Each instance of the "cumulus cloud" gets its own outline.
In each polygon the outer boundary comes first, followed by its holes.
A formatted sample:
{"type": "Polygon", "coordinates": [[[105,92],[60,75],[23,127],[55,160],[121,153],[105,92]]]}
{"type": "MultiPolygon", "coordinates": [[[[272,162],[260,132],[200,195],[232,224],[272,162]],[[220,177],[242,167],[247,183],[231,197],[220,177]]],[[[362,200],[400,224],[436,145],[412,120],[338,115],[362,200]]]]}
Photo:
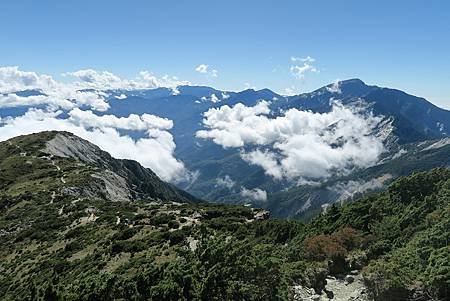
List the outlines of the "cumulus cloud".
{"type": "Polygon", "coordinates": [[[33,106],[46,105],[68,109],[73,108],[74,106],[73,102],[65,99],[61,99],[51,98],[45,95],[35,95],[26,97],[17,95],[13,93],[9,94],[4,94],[0,95],[0,108],[7,108],[25,106],[33,106]]]}
{"type": "Polygon", "coordinates": [[[333,93],[341,94],[342,93],[340,87],[340,82],[341,81],[337,80],[335,82],[325,88],[330,92],[333,93]]]}
{"type": "Polygon", "coordinates": [[[65,73],[64,75],[69,75],[74,77],[80,80],[80,84],[83,84],[88,87],[93,88],[101,89],[106,88],[106,89],[120,87],[123,85],[122,79],[115,75],[107,71],[100,71],[100,72],[90,69],[85,69],[77,71],[65,73]]]}
{"type": "Polygon", "coordinates": [[[211,101],[211,102],[215,103],[220,102],[220,100],[213,92],[213,95],[212,93],[210,97],[211,101]]]}
{"type": "Polygon", "coordinates": [[[171,120],[148,114],[144,114],[140,116],[135,114],[132,114],[127,117],[117,117],[113,115],[106,115],[100,116],[96,115],[91,111],[84,111],[76,108],[69,112],[69,120],[74,124],[88,128],[92,127],[101,128],[112,128],[129,130],[146,131],[153,129],[164,130],[168,130],[173,127],[173,123],[171,120]]]}
{"type": "Polygon", "coordinates": [[[207,73],[208,71],[209,66],[205,64],[201,64],[195,68],[195,72],[196,71],[200,73],[207,73]]]}
{"type": "Polygon", "coordinates": [[[217,78],[219,73],[218,70],[214,69],[211,69],[210,71],[209,65],[205,64],[199,64],[195,69],[195,71],[206,75],[210,75],[212,77],[217,78]]]}
{"type": "Polygon", "coordinates": [[[150,168],[162,178],[167,181],[175,181],[182,178],[185,174],[184,164],[174,158],[173,153],[176,146],[171,135],[167,130],[171,128],[172,124],[170,120],[147,114],[141,116],[133,115],[123,118],[110,115],[97,116],[91,111],[85,111],[75,108],[68,113],[69,118],[62,118],[62,111],[51,112],[37,109],[31,109],[21,116],[2,119],[0,125],[0,142],[15,136],[49,130],[58,130],[71,132],[97,145],[117,158],[136,160],[146,167],[150,168]],[[135,140],[119,133],[118,129],[142,130],[147,132],[147,137],[135,140]]]}
{"type": "Polygon", "coordinates": [[[133,79],[124,79],[107,71],[98,71],[90,69],[85,69],[77,71],[65,73],[64,76],[70,76],[78,80],[74,84],[79,88],[89,88],[101,90],[124,89],[122,90],[143,89],[152,89],[162,87],[171,88],[176,94],[177,92],[176,88],[181,85],[187,85],[191,83],[187,81],[180,81],[177,77],[165,75],[160,78],[157,77],[149,71],[140,71],[138,75],[133,79]]]}
{"type": "Polygon", "coordinates": [[[315,59],[309,56],[305,58],[291,57],[292,64],[290,67],[290,71],[292,75],[300,79],[304,79],[306,73],[318,73],[319,71],[313,64],[315,61],[315,59]]]}
{"type": "Polygon", "coordinates": [[[305,58],[303,58],[291,56],[291,61],[294,62],[304,62],[312,64],[313,63],[316,61],[315,59],[309,56],[308,56],[305,58]]]}
{"type": "Polygon", "coordinates": [[[278,161],[275,153],[267,151],[263,151],[256,149],[255,151],[251,151],[247,153],[243,152],[241,153],[241,157],[244,161],[248,162],[253,165],[258,165],[262,167],[265,171],[265,173],[271,176],[276,179],[282,179],[283,173],[282,167],[278,163],[278,161]]]}
{"type": "Polygon", "coordinates": [[[79,106],[89,106],[92,110],[103,111],[108,110],[109,106],[104,98],[105,96],[104,92],[81,91],[71,84],[65,84],[55,81],[51,76],[45,75],[40,75],[34,72],[23,71],[16,67],[0,67],[0,94],[0,107],[10,107],[40,105],[47,104],[54,108],[60,108],[67,109],[79,106]],[[20,97],[15,93],[26,90],[38,90],[43,95],[36,96],[20,97]]]}
{"type": "Polygon", "coordinates": [[[259,133],[257,127],[264,128],[263,122],[267,117],[259,115],[270,113],[269,102],[262,101],[252,107],[248,107],[240,103],[239,103],[232,107],[226,105],[219,108],[213,108],[205,112],[204,115],[203,123],[209,130],[201,130],[196,133],[197,137],[205,139],[212,139],[215,143],[223,146],[224,147],[242,147],[247,142],[258,144],[266,144],[266,137],[265,137],[259,133]],[[233,129],[234,125],[237,128],[233,129]],[[265,117],[262,119],[259,117],[265,117]]]}
{"type": "Polygon", "coordinates": [[[308,64],[310,63],[305,63],[302,65],[294,65],[290,67],[291,74],[300,79],[302,79],[304,78],[306,73],[309,72],[314,73],[318,73],[318,69],[312,65],[308,64]]]}
{"type": "Polygon", "coordinates": [[[0,93],[7,93],[31,89],[41,89],[45,91],[50,90],[54,90],[58,88],[58,82],[54,81],[52,77],[47,75],[39,75],[34,72],[26,72],[21,70],[16,66],[12,66],[10,67],[0,67],[0,93]]]}
{"type": "MultiPolygon", "coordinates": [[[[227,94],[223,94],[222,92],[222,99],[221,99],[214,93],[213,93],[208,97],[205,96],[201,97],[201,101],[205,102],[208,101],[213,102],[211,103],[216,103],[220,102],[220,101],[228,98],[229,96],[227,94]],[[225,99],[224,97],[225,95],[225,99]]],[[[199,103],[200,103],[200,101],[196,102],[199,103]]]]}
{"type": "Polygon", "coordinates": [[[203,125],[207,128],[197,132],[195,136],[205,139],[210,139],[215,143],[224,147],[240,148],[242,159],[252,164],[261,166],[267,174],[277,179],[318,179],[325,178],[337,173],[344,173],[356,167],[366,167],[376,163],[380,154],[384,151],[383,140],[370,134],[382,118],[368,114],[363,115],[354,108],[345,107],[337,102],[329,113],[316,113],[291,109],[274,118],[270,118],[270,102],[262,101],[254,106],[248,107],[239,103],[232,107],[226,105],[219,108],[213,108],[204,113],[203,125]],[[253,151],[248,149],[254,147],[253,151]]]}
{"type": "Polygon", "coordinates": [[[267,192],[263,190],[258,188],[252,189],[247,189],[244,187],[242,187],[241,193],[240,193],[242,197],[248,198],[255,201],[264,202],[267,200],[267,192]]]}
{"type": "Polygon", "coordinates": [[[229,175],[225,175],[225,177],[223,178],[218,178],[216,181],[216,185],[220,187],[225,187],[229,189],[232,189],[236,184],[237,183],[233,180],[231,178],[229,175]]]}

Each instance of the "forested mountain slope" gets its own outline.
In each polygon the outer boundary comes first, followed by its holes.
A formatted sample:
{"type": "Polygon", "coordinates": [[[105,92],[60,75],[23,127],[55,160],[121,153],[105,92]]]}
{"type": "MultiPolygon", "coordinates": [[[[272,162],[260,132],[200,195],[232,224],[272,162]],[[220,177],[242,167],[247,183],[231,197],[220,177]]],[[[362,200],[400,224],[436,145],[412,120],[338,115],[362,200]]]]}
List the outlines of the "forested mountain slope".
{"type": "MultiPolygon", "coordinates": [[[[187,195],[162,185],[158,196],[154,197],[150,188],[131,188],[130,197],[117,201],[103,184],[105,176],[99,183],[91,183],[93,174],[109,164],[58,156],[42,152],[57,135],[77,139],[64,133],[47,132],[13,139],[0,144],[0,300],[306,300],[304,296],[326,300],[333,295],[337,296],[356,279],[363,279],[356,293],[357,300],[413,300],[447,300],[450,292],[450,170],[442,168],[394,180],[387,191],[375,195],[365,196],[349,204],[329,206],[326,213],[315,218],[308,226],[298,221],[267,220],[267,212],[243,206],[215,205],[192,201],[187,195]]],[[[120,165],[107,169],[117,175],[127,173],[128,164],[120,165]]],[[[90,146],[82,152],[91,155],[95,149],[90,146]]],[[[145,177],[136,172],[136,184],[145,177]]],[[[119,187],[110,179],[110,190],[119,187]]],[[[107,156],[95,157],[110,162],[107,156]]]]}

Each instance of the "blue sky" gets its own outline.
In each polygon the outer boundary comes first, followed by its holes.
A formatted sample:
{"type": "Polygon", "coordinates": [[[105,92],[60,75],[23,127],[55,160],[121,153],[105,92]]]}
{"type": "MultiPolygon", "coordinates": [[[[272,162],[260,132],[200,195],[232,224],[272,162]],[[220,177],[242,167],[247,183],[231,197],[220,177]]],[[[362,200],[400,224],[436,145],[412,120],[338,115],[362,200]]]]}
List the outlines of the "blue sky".
{"type": "Polygon", "coordinates": [[[0,2],[0,66],[18,66],[22,69],[50,74],[58,78],[61,73],[88,68],[110,71],[122,77],[133,77],[141,70],[148,70],[160,76],[166,74],[175,75],[184,80],[230,90],[242,90],[248,84],[257,88],[269,88],[281,93],[291,87],[300,92],[310,91],[337,79],[360,78],[367,83],[397,88],[428,99],[439,105],[450,109],[450,1],[340,1],[229,1],[173,1],[116,1],[6,0],[0,2]],[[291,62],[291,56],[300,58],[311,57],[316,61],[309,63],[317,72],[306,71],[301,79],[292,75],[290,68],[295,65],[304,66],[302,61],[291,62]],[[194,70],[200,63],[218,71],[217,78],[194,70]]]}

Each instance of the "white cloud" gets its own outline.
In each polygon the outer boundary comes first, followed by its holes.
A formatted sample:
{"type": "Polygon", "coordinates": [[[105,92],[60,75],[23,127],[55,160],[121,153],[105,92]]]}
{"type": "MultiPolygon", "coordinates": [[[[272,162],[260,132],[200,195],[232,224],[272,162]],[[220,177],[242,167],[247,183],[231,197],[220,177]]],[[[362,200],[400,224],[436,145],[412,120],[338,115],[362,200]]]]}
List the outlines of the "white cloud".
{"type": "Polygon", "coordinates": [[[225,177],[223,178],[219,178],[216,180],[217,186],[224,187],[229,188],[227,189],[232,189],[236,184],[237,183],[233,180],[231,178],[229,175],[225,175],[225,177]]]}
{"type": "Polygon", "coordinates": [[[208,71],[209,66],[205,64],[201,64],[195,68],[195,72],[196,71],[200,73],[207,73],[208,71]]]}
{"type": "Polygon", "coordinates": [[[215,103],[220,102],[220,100],[213,92],[213,95],[212,93],[210,97],[211,101],[211,102],[215,103]]]}
{"type": "Polygon", "coordinates": [[[308,64],[309,63],[304,63],[304,64],[300,66],[298,65],[294,65],[290,67],[291,74],[298,78],[302,79],[304,78],[306,73],[309,72],[314,73],[318,73],[318,69],[312,65],[308,64]]]}
{"type": "Polygon", "coordinates": [[[309,56],[308,56],[305,58],[303,58],[291,56],[291,61],[294,62],[304,62],[312,64],[313,63],[316,61],[315,59],[309,56]]]}
{"type": "Polygon", "coordinates": [[[37,89],[41,89],[45,91],[50,90],[54,90],[58,88],[58,82],[54,81],[52,77],[47,75],[39,75],[34,72],[28,72],[22,71],[16,66],[9,67],[0,67],[0,93],[8,93],[25,90],[37,89]]]}
{"type": "Polygon", "coordinates": [[[157,77],[148,71],[140,71],[138,75],[133,79],[123,79],[107,71],[98,71],[90,69],[86,69],[77,71],[65,73],[64,75],[73,77],[77,79],[75,83],[76,86],[81,89],[89,88],[101,90],[124,89],[124,90],[141,89],[152,89],[162,87],[171,88],[175,93],[177,92],[176,88],[181,85],[187,85],[191,83],[187,81],[180,81],[177,77],[166,75],[160,78],[157,77]]]}
{"type": "Polygon", "coordinates": [[[210,71],[209,65],[205,64],[199,64],[195,69],[195,71],[203,74],[208,75],[214,78],[217,78],[219,73],[218,70],[214,69],[211,69],[210,71]]]}
{"type": "Polygon", "coordinates": [[[315,59],[309,56],[305,58],[291,57],[291,60],[293,64],[290,68],[290,71],[292,75],[300,79],[304,79],[306,73],[318,73],[319,71],[313,64],[315,61],[315,59]]]}
{"type": "Polygon", "coordinates": [[[47,105],[56,107],[60,107],[65,109],[69,109],[74,107],[74,103],[68,100],[64,99],[50,98],[45,95],[38,95],[25,97],[23,96],[19,96],[13,93],[7,94],[0,95],[0,108],[7,108],[25,106],[30,106],[47,105]]]}
{"type": "Polygon", "coordinates": [[[325,88],[330,92],[333,93],[340,94],[342,93],[340,87],[340,82],[341,81],[337,80],[335,82],[325,88]]]}
{"type": "MultiPolygon", "coordinates": [[[[208,97],[204,96],[199,99],[204,102],[209,101],[213,103],[217,103],[221,101],[221,99],[213,93],[208,97]]],[[[222,95],[223,97],[223,94],[222,95]]]]}
{"type": "Polygon", "coordinates": [[[74,77],[81,81],[80,83],[84,84],[86,86],[93,88],[100,89],[104,89],[117,88],[123,85],[122,79],[115,75],[107,71],[100,71],[100,72],[90,69],[85,69],[77,71],[64,74],[69,75],[74,77]]]}
{"type": "Polygon", "coordinates": [[[249,164],[257,165],[261,166],[265,171],[265,173],[277,179],[282,179],[283,175],[283,171],[281,167],[278,163],[276,156],[273,152],[266,151],[262,151],[258,149],[254,150],[256,151],[251,151],[247,153],[243,152],[241,154],[241,158],[245,161],[251,163],[249,164]]]}
{"type": "Polygon", "coordinates": [[[261,122],[265,122],[259,118],[261,114],[268,114],[270,111],[269,107],[270,102],[262,101],[252,107],[248,107],[240,103],[239,103],[232,107],[226,105],[219,108],[213,108],[204,113],[204,118],[203,123],[209,130],[201,130],[196,133],[197,137],[205,139],[213,139],[214,142],[225,147],[240,147],[244,146],[244,143],[249,141],[256,142],[256,144],[264,144],[266,137],[265,137],[252,128],[243,124],[252,124],[253,127],[264,126],[261,122]],[[232,129],[235,124],[236,128],[232,129]]]}
{"type": "Polygon", "coordinates": [[[47,104],[55,108],[62,108],[67,109],[78,106],[89,106],[92,110],[104,111],[110,107],[104,98],[105,94],[103,92],[81,91],[71,84],[65,84],[57,82],[50,76],[46,75],[40,75],[34,72],[28,72],[22,71],[17,67],[0,67],[0,93],[5,94],[0,98],[0,107],[8,107],[27,106],[41,104],[47,104]],[[24,91],[25,90],[38,90],[45,96],[39,97],[35,96],[25,97],[18,97],[14,92],[24,91]]]}
{"type": "Polygon", "coordinates": [[[132,114],[127,117],[117,117],[113,115],[106,115],[100,116],[96,115],[91,111],[84,111],[76,108],[68,113],[70,117],[69,120],[75,124],[86,128],[93,127],[103,128],[108,127],[119,129],[143,131],[147,131],[151,129],[168,130],[173,127],[173,123],[171,120],[148,114],[144,114],[140,116],[135,114],[132,114]]]}
{"type": "Polygon", "coordinates": [[[252,189],[251,190],[247,189],[244,187],[242,187],[241,193],[240,193],[242,197],[250,198],[252,200],[261,202],[265,202],[267,199],[267,192],[258,188],[252,189]]]}
{"type": "Polygon", "coordinates": [[[110,153],[114,158],[131,159],[138,161],[144,166],[150,168],[163,179],[169,181],[175,181],[182,178],[185,174],[184,164],[172,156],[176,146],[170,133],[166,130],[171,128],[171,121],[151,115],[145,114],[141,116],[134,115],[124,118],[118,118],[111,115],[97,116],[90,111],[82,111],[76,108],[69,112],[69,118],[61,118],[62,111],[50,112],[41,110],[31,109],[23,115],[18,117],[2,119],[0,126],[0,142],[15,136],[49,130],[69,131],[97,145],[104,150],[110,153]],[[117,129],[129,129],[147,131],[147,137],[135,140],[125,135],[121,135],[117,129]]]}
{"type": "Polygon", "coordinates": [[[211,139],[217,144],[225,147],[241,148],[241,157],[249,163],[261,166],[266,173],[277,179],[283,178],[292,179],[318,179],[328,177],[333,174],[346,172],[355,167],[366,167],[376,163],[380,154],[384,151],[382,140],[370,134],[380,121],[381,117],[375,117],[369,114],[363,115],[353,108],[347,108],[335,102],[330,112],[321,114],[293,109],[288,110],[278,117],[270,118],[269,102],[262,101],[252,107],[248,107],[240,103],[232,107],[226,105],[219,108],[213,108],[204,113],[203,125],[207,128],[197,132],[195,136],[205,139],[211,139]],[[257,147],[257,150],[248,150],[250,146],[257,147]],[[243,149],[245,145],[247,152],[243,149]]]}
{"type": "Polygon", "coordinates": [[[122,93],[123,94],[121,94],[117,96],[114,97],[117,99],[122,100],[127,98],[127,96],[126,95],[122,93]]]}

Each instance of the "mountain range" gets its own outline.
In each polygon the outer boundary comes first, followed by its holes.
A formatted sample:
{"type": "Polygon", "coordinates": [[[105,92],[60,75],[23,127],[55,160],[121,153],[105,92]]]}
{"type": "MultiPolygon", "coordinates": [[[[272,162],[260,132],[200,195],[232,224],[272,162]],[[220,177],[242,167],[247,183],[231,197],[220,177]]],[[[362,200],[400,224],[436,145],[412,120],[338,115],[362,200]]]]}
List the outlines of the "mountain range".
{"type": "MultiPolygon", "coordinates": [[[[331,203],[355,197],[364,192],[383,189],[397,177],[408,174],[414,170],[425,170],[450,164],[449,147],[450,112],[435,106],[426,100],[398,90],[368,85],[356,78],[333,83],[311,92],[293,96],[282,96],[268,89],[256,90],[250,89],[239,92],[222,91],[210,87],[196,86],[179,86],[176,90],[165,88],[137,90],[110,90],[104,92],[109,106],[107,110],[94,112],[98,116],[113,116],[126,118],[132,114],[150,114],[169,119],[174,126],[169,130],[175,144],[174,157],[184,164],[189,175],[176,180],[174,184],[200,199],[229,204],[248,204],[269,209],[274,217],[286,217],[308,220],[331,203]],[[316,147],[328,148],[322,154],[326,159],[311,154],[316,147]],[[235,144],[230,137],[242,140],[242,145],[235,144]],[[261,124],[268,124],[268,129],[260,133],[261,124]],[[305,119],[304,123],[298,126],[297,121],[305,119]],[[324,123],[317,128],[318,121],[324,123]],[[260,122],[257,126],[251,122],[260,122]]],[[[31,106],[0,107],[0,117],[6,119],[24,114],[31,106]]],[[[146,137],[148,133],[132,129],[119,129],[119,133],[135,139],[146,137]]],[[[43,95],[43,91],[27,90],[14,93],[21,97],[26,97],[43,95]]],[[[32,108],[45,109],[45,105],[36,105],[32,108]]]]}
{"type": "MultiPolygon", "coordinates": [[[[450,173],[448,169],[440,168],[396,179],[383,193],[360,196],[357,201],[341,205],[331,204],[324,214],[317,215],[308,225],[296,220],[268,219],[269,212],[247,206],[225,205],[204,202],[159,179],[153,172],[134,161],[115,159],[91,143],[68,132],[48,131],[13,138],[0,143],[0,300],[251,300],[430,300],[444,300],[450,292],[448,280],[450,173]]],[[[442,141],[424,147],[423,151],[432,160],[439,159],[433,150],[441,148],[442,141]]],[[[398,168],[406,172],[409,166],[398,163],[398,168]]]]}
{"type": "MultiPolygon", "coordinates": [[[[356,182],[365,189],[379,189],[385,186],[398,176],[405,175],[416,168],[424,170],[439,166],[448,166],[450,162],[449,156],[444,155],[449,151],[447,138],[450,127],[450,112],[435,106],[426,100],[398,90],[367,85],[359,79],[351,79],[331,84],[312,92],[288,97],[277,94],[267,89],[259,90],[249,89],[238,93],[221,91],[207,87],[198,87],[184,86],[178,88],[179,94],[175,95],[168,89],[161,88],[149,91],[114,91],[113,95],[126,95],[126,98],[111,103],[111,109],[104,113],[127,117],[131,113],[149,112],[173,120],[174,124],[172,131],[176,145],[175,156],[185,163],[188,169],[198,172],[194,178],[178,185],[199,198],[226,203],[242,203],[249,202],[270,209],[274,216],[303,218],[307,219],[318,211],[324,203],[342,200],[348,195],[352,196],[360,192],[362,188],[352,190],[352,185],[356,182]],[[199,139],[196,135],[197,131],[204,129],[203,121],[205,112],[225,106],[232,107],[241,102],[245,107],[252,107],[262,100],[270,101],[270,118],[276,118],[291,109],[316,113],[329,113],[337,100],[345,107],[358,108],[360,114],[366,116],[370,114],[381,118],[371,135],[380,137],[385,148],[377,162],[354,169],[344,175],[335,174],[310,185],[299,184],[295,181],[287,179],[275,179],[266,173],[261,166],[249,164],[241,156],[242,149],[225,148],[209,140],[199,139]],[[267,192],[267,200],[263,202],[242,196],[242,186],[249,190],[260,189],[267,192]],[[398,165],[405,166],[397,170],[398,165]]],[[[246,145],[246,150],[257,148],[253,145],[246,145]]]]}

